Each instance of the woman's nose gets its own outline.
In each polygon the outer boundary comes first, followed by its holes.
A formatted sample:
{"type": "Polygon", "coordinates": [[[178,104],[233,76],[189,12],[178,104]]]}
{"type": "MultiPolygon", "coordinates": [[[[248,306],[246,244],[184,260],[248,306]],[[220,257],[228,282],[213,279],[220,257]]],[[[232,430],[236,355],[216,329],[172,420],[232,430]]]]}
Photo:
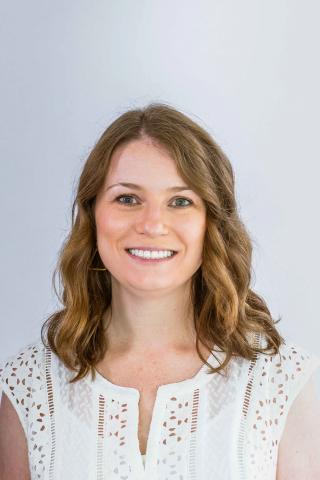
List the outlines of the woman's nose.
{"type": "Polygon", "coordinates": [[[153,206],[149,206],[151,207],[146,207],[137,220],[137,228],[141,231],[151,234],[154,233],[158,234],[160,233],[167,232],[168,227],[167,226],[168,218],[167,211],[166,213],[162,207],[153,206]]]}

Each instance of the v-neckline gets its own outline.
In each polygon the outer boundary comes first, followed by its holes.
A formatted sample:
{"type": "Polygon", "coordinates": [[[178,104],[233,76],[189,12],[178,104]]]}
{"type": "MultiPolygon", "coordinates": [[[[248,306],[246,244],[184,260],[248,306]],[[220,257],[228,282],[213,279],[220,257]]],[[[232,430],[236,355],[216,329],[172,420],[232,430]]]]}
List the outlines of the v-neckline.
{"type": "MultiPolygon", "coordinates": [[[[117,385],[113,383],[101,374],[95,368],[95,380],[93,381],[90,374],[84,378],[88,381],[92,388],[96,390],[97,394],[117,397],[119,401],[127,403],[131,399],[131,404],[135,411],[136,425],[135,434],[133,438],[136,452],[134,456],[136,467],[140,478],[144,479],[152,473],[152,469],[155,468],[154,461],[155,450],[154,439],[157,438],[166,402],[181,395],[194,392],[203,386],[212,379],[212,375],[210,368],[204,363],[195,375],[182,381],[159,385],[156,392],[155,399],[152,411],[150,424],[146,446],[146,451],[143,458],[140,450],[138,434],[139,418],[139,408],[140,392],[137,388],[117,385]]],[[[216,369],[222,363],[225,352],[213,349],[205,360],[216,369]]]]}

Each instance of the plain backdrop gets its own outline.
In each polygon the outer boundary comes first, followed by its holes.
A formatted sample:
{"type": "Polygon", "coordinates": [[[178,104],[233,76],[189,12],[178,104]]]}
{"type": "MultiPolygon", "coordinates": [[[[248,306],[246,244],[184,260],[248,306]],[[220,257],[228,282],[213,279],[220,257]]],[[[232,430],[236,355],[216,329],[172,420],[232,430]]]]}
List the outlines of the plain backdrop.
{"type": "Polygon", "coordinates": [[[283,336],[320,355],[319,277],[320,265],[319,190],[320,32],[318,23],[320,8],[319,1],[275,0],[229,1],[110,0],[0,1],[0,58],[1,238],[1,338],[0,359],[4,358],[38,337],[42,323],[59,305],[52,288],[52,275],[62,243],[69,230],[71,219],[71,206],[79,173],[93,145],[109,123],[129,108],[144,106],[153,101],[167,103],[184,112],[208,130],[229,157],[236,174],[236,191],[240,214],[254,242],[252,288],[265,298],[274,318],[283,317],[278,327],[283,336]]]}

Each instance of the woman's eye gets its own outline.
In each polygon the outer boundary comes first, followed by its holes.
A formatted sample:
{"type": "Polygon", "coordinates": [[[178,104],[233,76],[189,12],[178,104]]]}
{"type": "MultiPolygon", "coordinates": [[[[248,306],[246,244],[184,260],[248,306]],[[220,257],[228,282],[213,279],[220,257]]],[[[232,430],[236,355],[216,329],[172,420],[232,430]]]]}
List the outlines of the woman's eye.
{"type": "Polygon", "coordinates": [[[117,201],[122,204],[128,205],[132,205],[132,204],[125,202],[120,202],[120,199],[125,198],[134,198],[133,196],[127,195],[121,195],[117,197],[116,196],[116,201],[117,201]]]}
{"type": "MultiPolygon", "coordinates": [[[[119,203],[124,205],[133,206],[137,204],[124,201],[119,201],[122,199],[132,199],[136,198],[132,195],[121,195],[117,197],[116,198],[115,200],[119,203]]],[[[188,204],[182,204],[176,206],[180,207],[186,207],[192,204],[193,203],[192,200],[182,197],[177,197],[174,199],[175,201],[180,200],[185,201],[190,203],[188,204]]]]}
{"type": "MultiPolygon", "coordinates": [[[[192,204],[193,203],[192,200],[190,200],[186,198],[182,197],[179,197],[174,200],[180,200],[189,202],[189,204],[192,204]]],[[[183,207],[189,206],[190,205],[186,205],[186,204],[184,205],[177,205],[183,207]]]]}

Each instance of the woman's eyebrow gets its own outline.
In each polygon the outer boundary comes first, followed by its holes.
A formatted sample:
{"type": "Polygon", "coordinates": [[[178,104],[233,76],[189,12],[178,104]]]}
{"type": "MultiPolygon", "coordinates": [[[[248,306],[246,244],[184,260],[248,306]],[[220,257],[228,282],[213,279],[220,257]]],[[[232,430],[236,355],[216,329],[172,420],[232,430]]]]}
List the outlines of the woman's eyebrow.
{"type": "MultiPolygon", "coordinates": [[[[144,190],[144,187],[133,183],[123,182],[122,182],[115,184],[111,185],[106,188],[106,191],[112,188],[113,187],[118,186],[118,185],[139,190],[144,190]]],[[[183,185],[181,186],[176,186],[170,187],[165,191],[177,191],[188,190],[192,191],[192,189],[188,186],[183,185]]]]}

